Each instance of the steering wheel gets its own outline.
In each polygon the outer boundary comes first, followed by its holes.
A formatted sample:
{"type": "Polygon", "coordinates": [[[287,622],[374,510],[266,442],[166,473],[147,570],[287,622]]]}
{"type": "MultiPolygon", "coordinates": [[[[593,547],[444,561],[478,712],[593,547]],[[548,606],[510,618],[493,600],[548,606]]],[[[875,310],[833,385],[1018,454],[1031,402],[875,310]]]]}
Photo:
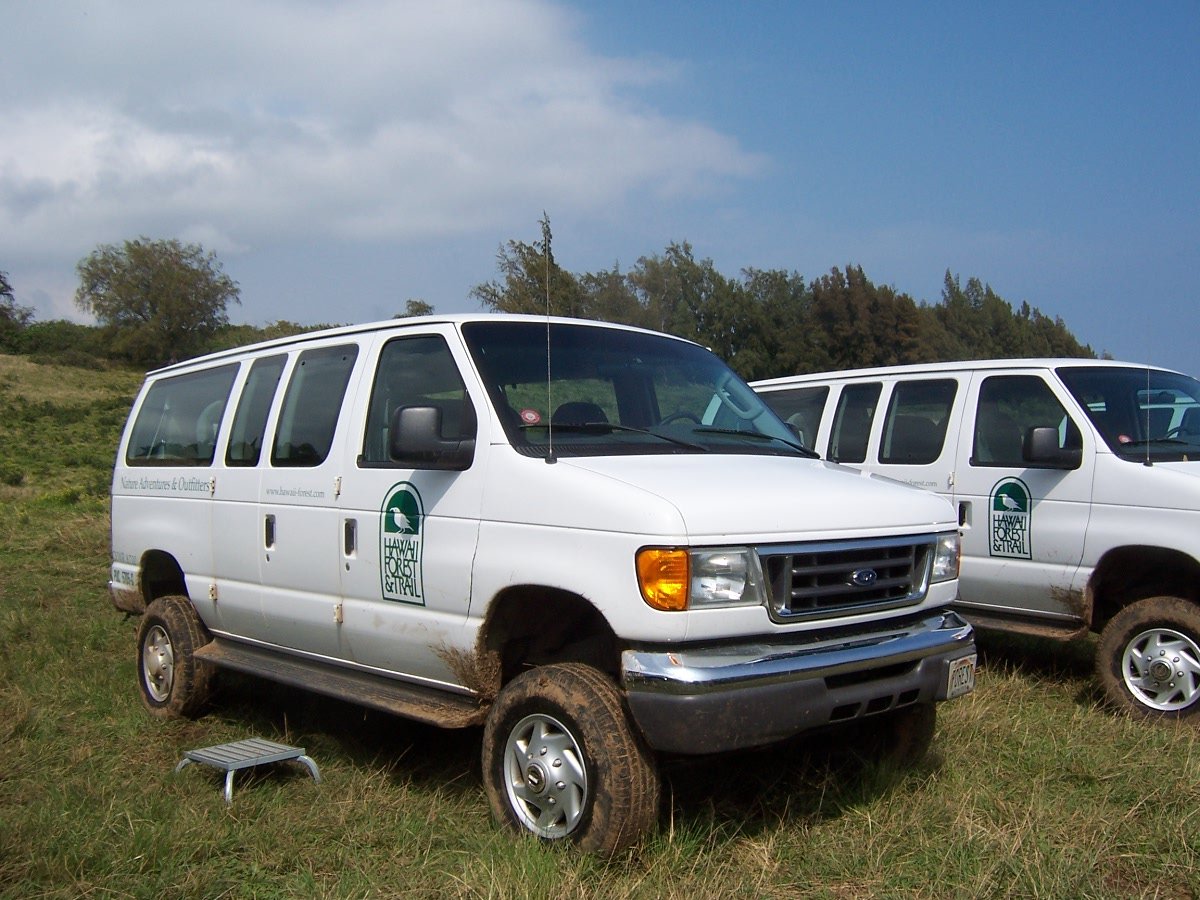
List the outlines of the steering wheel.
{"type": "Polygon", "coordinates": [[[700,418],[691,412],[682,411],[669,415],[661,419],[659,425],[665,425],[682,420],[687,420],[697,424],[702,424],[700,418]]]}

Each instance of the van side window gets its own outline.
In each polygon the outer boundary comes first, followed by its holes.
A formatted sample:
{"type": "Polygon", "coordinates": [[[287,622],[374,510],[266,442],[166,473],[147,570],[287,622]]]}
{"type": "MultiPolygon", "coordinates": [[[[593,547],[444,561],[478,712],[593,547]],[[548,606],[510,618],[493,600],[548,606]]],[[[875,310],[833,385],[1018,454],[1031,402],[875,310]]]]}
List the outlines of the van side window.
{"type": "Polygon", "coordinates": [[[433,406],[441,410],[441,437],[448,439],[473,437],[476,430],[475,412],[448,347],[441,336],[422,336],[395,339],[386,344],[381,352],[372,390],[360,464],[366,466],[391,464],[388,452],[388,434],[395,411],[406,406],[433,406]]]}
{"type": "Polygon", "coordinates": [[[945,440],[948,422],[958,383],[953,379],[919,381],[901,381],[896,384],[892,394],[884,427],[879,458],[880,463],[918,465],[932,464],[941,456],[945,440]]]}
{"type": "Polygon", "coordinates": [[[819,424],[829,393],[829,386],[816,386],[795,389],[769,392],[761,394],[762,400],[782,419],[796,431],[802,444],[810,448],[815,446],[819,424]]]}
{"type": "Polygon", "coordinates": [[[212,464],[217,433],[238,368],[235,364],[198,372],[160,379],[150,387],[140,409],[132,430],[125,460],[131,465],[197,466],[212,464]]]}
{"type": "Polygon", "coordinates": [[[277,386],[286,363],[286,354],[258,359],[253,363],[244,386],[235,412],[225,459],[228,466],[254,466],[258,463],[263,445],[268,414],[277,386]]]}
{"type": "Polygon", "coordinates": [[[358,353],[357,344],[307,350],[301,353],[291,374],[276,430],[271,457],[271,465],[283,467],[308,467],[320,465],[329,454],[348,381],[358,353]]]}
{"type": "Polygon", "coordinates": [[[975,424],[972,464],[978,466],[1024,466],[1023,441],[1029,429],[1035,427],[1052,427],[1058,430],[1060,448],[1079,445],[1081,439],[1078,428],[1068,417],[1066,411],[1042,378],[1032,375],[988,376],[980,386],[975,424]]]}
{"type": "Polygon", "coordinates": [[[843,387],[838,403],[827,450],[827,458],[835,462],[860,463],[865,462],[869,435],[881,389],[881,383],[849,384],[843,387]]]}

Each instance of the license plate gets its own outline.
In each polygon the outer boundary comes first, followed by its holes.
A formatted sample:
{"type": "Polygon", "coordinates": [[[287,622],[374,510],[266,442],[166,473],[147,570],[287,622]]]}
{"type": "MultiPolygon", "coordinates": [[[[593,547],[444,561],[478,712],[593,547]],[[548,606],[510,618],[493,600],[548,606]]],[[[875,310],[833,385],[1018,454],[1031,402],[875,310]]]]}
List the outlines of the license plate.
{"type": "Polygon", "coordinates": [[[947,680],[946,694],[948,700],[974,691],[975,681],[976,655],[972,654],[950,662],[947,680]]]}

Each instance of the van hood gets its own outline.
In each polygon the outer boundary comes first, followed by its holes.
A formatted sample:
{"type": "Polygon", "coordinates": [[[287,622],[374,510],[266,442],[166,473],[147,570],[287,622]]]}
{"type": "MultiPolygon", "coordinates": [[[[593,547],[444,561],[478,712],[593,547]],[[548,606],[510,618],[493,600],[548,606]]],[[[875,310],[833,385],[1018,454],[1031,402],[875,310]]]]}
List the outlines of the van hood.
{"type": "Polygon", "coordinates": [[[1200,460],[1157,461],[1148,466],[1119,458],[1112,454],[1097,454],[1097,472],[1094,491],[1094,501],[1101,503],[1123,506],[1194,511],[1200,508],[1200,460]]]}
{"type": "Polygon", "coordinates": [[[923,490],[824,461],[780,456],[711,454],[625,457],[563,458],[557,465],[594,474],[664,500],[679,512],[689,539],[698,543],[736,541],[758,542],[785,539],[837,539],[843,537],[925,532],[957,528],[953,507],[946,499],[923,490]]]}

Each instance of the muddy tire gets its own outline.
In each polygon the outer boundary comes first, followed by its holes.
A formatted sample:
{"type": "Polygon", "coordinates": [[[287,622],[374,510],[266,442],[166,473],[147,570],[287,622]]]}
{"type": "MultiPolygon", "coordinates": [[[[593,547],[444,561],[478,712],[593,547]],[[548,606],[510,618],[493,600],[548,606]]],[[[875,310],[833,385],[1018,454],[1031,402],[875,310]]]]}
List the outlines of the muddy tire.
{"type": "Polygon", "coordinates": [[[584,851],[609,855],[635,843],[658,820],[659,780],[654,758],[633,727],[616,684],[596,669],[578,662],[542,666],[518,676],[502,690],[489,713],[484,730],[482,754],[483,777],[493,816],[505,825],[549,841],[568,839],[584,851]]]}
{"type": "Polygon", "coordinates": [[[153,601],[148,607],[139,624],[137,635],[137,665],[140,693],[144,704],[153,715],[160,718],[191,718],[198,714],[209,698],[212,684],[212,667],[197,660],[193,653],[211,640],[211,636],[201,622],[189,600],[181,596],[166,596],[153,601]]]}
{"type": "Polygon", "coordinates": [[[1200,714],[1200,607],[1181,598],[1161,596],[1142,600],[1123,609],[1111,619],[1101,633],[1096,660],[1097,672],[1107,702],[1114,707],[1145,718],[1188,719],[1200,714]]]}

